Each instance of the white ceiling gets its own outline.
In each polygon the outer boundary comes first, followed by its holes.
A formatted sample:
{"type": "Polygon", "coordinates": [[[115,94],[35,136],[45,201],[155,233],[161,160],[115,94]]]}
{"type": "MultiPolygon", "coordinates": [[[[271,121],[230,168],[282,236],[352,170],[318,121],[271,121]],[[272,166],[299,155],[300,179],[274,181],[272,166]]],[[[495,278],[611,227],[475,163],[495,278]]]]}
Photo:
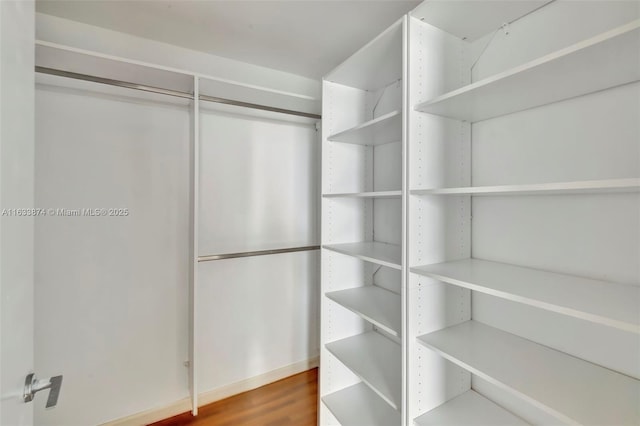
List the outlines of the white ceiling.
{"type": "Polygon", "coordinates": [[[339,1],[335,0],[245,1],[143,0],[37,0],[36,7],[39,12],[221,56],[285,71],[313,78],[320,78],[375,36],[417,5],[421,1],[378,0],[339,1]]]}

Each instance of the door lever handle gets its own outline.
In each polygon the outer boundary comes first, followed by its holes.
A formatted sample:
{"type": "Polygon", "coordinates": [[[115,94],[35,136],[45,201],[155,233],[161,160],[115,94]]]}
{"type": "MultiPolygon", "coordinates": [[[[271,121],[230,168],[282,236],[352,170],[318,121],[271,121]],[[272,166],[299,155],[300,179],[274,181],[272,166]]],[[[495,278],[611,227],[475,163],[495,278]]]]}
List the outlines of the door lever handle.
{"type": "Polygon", "coordinates": [[[62,383],[63,376],[61,375],[52,377],[48,379],[38,380],[33,372],[26,376],[23,397],[23,402],[28,402],[32,401],[36,393],[43,390],[50,389],[46,404],[46,408],[54,407],[57,403],[62,383]]]}

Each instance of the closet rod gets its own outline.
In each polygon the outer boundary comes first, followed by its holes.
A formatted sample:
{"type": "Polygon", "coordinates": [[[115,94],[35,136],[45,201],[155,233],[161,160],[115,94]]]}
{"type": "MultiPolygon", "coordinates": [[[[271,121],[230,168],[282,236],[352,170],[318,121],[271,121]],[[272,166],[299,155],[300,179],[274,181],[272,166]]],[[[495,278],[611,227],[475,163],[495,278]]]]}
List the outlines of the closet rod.
{"type": "Polygon", "coordinates": [[[222,98],[214,97],[206,95],[200,95],[199,99],[203,101],[225,104],[244,107],[281,113],[299,116],[321,120],[321,115],[291,110],[256,104],[238,101],[222,98]]]}
{"type": "MultiPolygon", "coordinates": [[[[134,83],[89,75],[39,66],[35,66],[35,72],[87,81],[148,92],[188,99],[193,99],[194,95],[190,93],[134,83]]],[[[304,117],[321,120],[321,115],[279,108],[263,105],[204,95],[200,95],[200,100],[210,102],[262,110],[304,117]]]]}
{"type": "Polygon", "coordinates": [[[117,80],[100,77],[84,74],[44,67],[36,66],[35,71],[40,73],[58,76],[109,85],[126,88],[142,91],[166,95],[188,99],[193,99],[193,94],[184,92],[166,89],[145,85],[117,80]]]}
{"type": "Polygon", "coordinates": [[[232,253],[213,255],[202,256],[198,257],[198,262],[201,262],[217,260],[246,257],[259,256],[295,252],[306,251],[319,250],[321,246],[317,245],[312,246],[305,246],[289,248],[277,249],[244,252],[232,253]]]}

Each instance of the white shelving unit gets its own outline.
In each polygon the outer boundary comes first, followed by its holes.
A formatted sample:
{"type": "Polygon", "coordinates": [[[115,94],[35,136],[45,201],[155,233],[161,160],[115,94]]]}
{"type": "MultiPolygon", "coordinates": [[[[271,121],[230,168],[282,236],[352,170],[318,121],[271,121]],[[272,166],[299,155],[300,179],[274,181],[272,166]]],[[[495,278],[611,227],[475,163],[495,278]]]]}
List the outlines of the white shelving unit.
{"type": "MultiPolygon", "coordinates": [[[[500,29],[495,28],[474,41],[464,37],[478,28],[460,16],[449,22],[426,2],[409,14],[408,37],[407,190],[407,313],[404,332],[407,344],[407,425],[606,424],[632,425],[640,423],[640,344],[640,272],[636,266],[640,253],[640,163],[629,158],[638,158],[640,133],[637,117],[640,112],[640,10],[627,10],[623,19],[614,5],[601,3],[596,10],[552,2],[500,29]],[[578,13],[584,28],[564,28],[550,36],[548,26],[568,22],[578,13]]],[[[486,13],[498,13],[487,1],[486,13]]]]}
{"type": "Polygon", "coordinates": [[[325,77],[323,97],[322,334],[320,424],[445,425],[592,424],[634,425],[640,423],[640,272],[636,266],[640,253],[640,126],[636,118],[640,115],[640,7],[619,3],[533,2],[529,4],[474,2],[473,19],[464,17],[457,2],[423,2],[401,22],[387,30],[325,77]],[[579,13],[582,25],[568,25],[579,13]],[[549,34],[549,24],[559,29],[549,34]]]}
{"type": "Polygon", "coordinates": [[[397,22],[327,75],[323,81],[322,244],[321,358],[319,424],[390,426],[404,424],[405,406],[404,378],[403,287],[405,273],[404,254],[404,203],[406,195],[403,172],[405,154],[403,125],[406,105],[404,96],[405,72],[404,61],[406,18],[397,22]]]}
{"type": "Polygon", "coordinates": [[[420,337],[419,341],[452,362],[528,401],[549,413],[560,422],[590,425],[619,424],[637,424],[640,420],[640,381],[549,348],[474,321],[464,323],[420,337]],[[508,358],[498,357],[497,353],[508,354],[508,358]]]}

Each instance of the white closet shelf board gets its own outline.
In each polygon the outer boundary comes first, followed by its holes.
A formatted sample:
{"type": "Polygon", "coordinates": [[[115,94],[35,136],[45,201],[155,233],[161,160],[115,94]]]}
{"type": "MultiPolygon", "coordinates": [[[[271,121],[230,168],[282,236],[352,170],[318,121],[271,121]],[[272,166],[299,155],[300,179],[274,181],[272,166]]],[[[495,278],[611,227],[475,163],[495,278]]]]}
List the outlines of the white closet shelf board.
{"type": "Polygon", "coordinates": [[[460,260],[411,268],[411,272],[475,291],[604,325],[635,333],[640,333],[640,286],[607,282],[539,270],[496,262],[474,259],[460,260]]]}
{"type": "Polygon", "coordinates": [[[409,192],[413,195],[472,195],[476,196],[491,195],[519,195],[572,194],[634,192],[640,191],[640,178],[630,178],[626,179],[617,179],[584,181],[562,182],[535,184],[509,185],[468,187],[436,188],[432,189],[412,190],[409,192]]]}
{"type": "Polygon", "coordinates": [[[402,135],[402,113],[399,111],[393,111],[355,127],[335,134],[328,137],[329,141],[372,146],[401,141],[402,135]]]}
{"type": "Polygon", "coordinates": [[[194,78],[193,74],[183,73],[133,61],[119,60],[103,55],[94,54],[76,49],[59,46],[45,42],[37,42],[35,48],[35,60],[36,66],[92,76],[113,80],[145,85],[187,93],[193,93],[193,86],[194,78]]]}
{"type": "Polygon", "coordinates": [[[447,359],[499,387],[509,391],[563,422],[587,425],[635,425],[640,423],[640,381],[500,330],[475,321],[468,321],[461,324],[419,337],[418,341],[447,359]]]}
{"type": "Polygon", "coordinates": [[[355,257],[365,261],[396,269],[401,269],[401,247],[397,245],[371,241],[373,242],[363,242],[327,245],[323,245],[323,248],[343,254],[355,257]]]}
{"type": "Polygon", "coordinates": [[[392,191],[377,191],[369,192],[347,193],[324,194],[323,197],[328,198],[401,198],[402,194],[401,190],[396,190],[392,191]]]}
{"type": "Polygon", "coordinates": [[[326,76],[324,80],[364,90],[372,91],[386,86],[402,78],[403,39],[402,34],[403,20],[401,19],[355,53],[326,76]]]}
{"type": "Polygon", "coordinates": [[[397,410],[401,408],[401,386],[402,382],[401,373],[401,346],[376,332],[372,331],[326,344],[327,350],[331,353],[392,407],[397,410]]]}
{"type": "Polygon", "coordinates": [[[417,426],[463,426],[480,425],[503,426],[523,426],[529,424],[524,421],[483,396],[472,390],[471,389],[413,420],[417,426]]]}
{"type": "Polygon", "coordinates": [[[415,110],[447,117],[474,122],[492,118],[583,95],[640,80],[640,19],[522,65],[448,93],[416,106],[415,110]]]}
{"type": "Polygon", "coordinates": [[[343,426],[380,426],[399,425],[401,421],[400,413],[392,408],[378,397],[371,389],[362,383],[360,383],[322,397],[323,402],[340,423],[343,426]]]}
{"type": "Polygon", "coordinates": [[[327,297],[337,303],[357,314],[377,327],[394,336],[399,337],[401,330],[401,300],[399,295],[385,289],[371,285],[367,286],[326,293],[327,297]]]}

